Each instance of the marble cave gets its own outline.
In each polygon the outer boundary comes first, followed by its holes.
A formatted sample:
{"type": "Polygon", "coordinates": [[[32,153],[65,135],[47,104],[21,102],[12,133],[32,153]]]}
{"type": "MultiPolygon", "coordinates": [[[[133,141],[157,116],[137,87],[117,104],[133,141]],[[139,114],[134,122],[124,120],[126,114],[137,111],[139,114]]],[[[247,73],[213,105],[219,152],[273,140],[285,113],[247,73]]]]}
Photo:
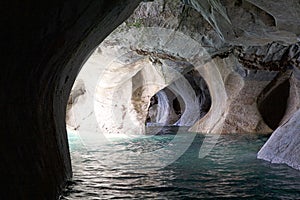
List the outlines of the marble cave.
{"type": "Polygon", "coordinates": [[[125,0],[103,1],[80,0],[76,1],[3,1],[1,8],[2,29],[1,34],[2,58],[4,62],[0,79],[2,95],[0,100],[2,133],[0,170],[3,183],[1,188],[0,199],[198,199],[300,199],[300,1],[234,0],[125,0]],[[199,146],[207,151],[198,158],[199,146]],[[136,157],[126,157],[123,151],[128,151],[136,157]],[[92,135],[98,139],[84,140],[92,135]],[[157,164],[158,168],[151,170],[157,164]]]}

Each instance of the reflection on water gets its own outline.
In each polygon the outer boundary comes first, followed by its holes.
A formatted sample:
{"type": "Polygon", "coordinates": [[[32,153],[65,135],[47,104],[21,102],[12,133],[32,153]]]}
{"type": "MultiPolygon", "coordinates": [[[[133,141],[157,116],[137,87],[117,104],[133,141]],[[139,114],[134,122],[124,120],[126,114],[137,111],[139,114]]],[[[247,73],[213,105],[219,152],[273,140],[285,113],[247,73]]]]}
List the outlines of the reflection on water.
{"type": "Polygon", "coordinates": [[[69,133],[69,138],[72,160],[74,177],[61,199],[300,199],[300,172],[292,169],[284,165],[275,165],[256,159],[256,153],[264,143],[267,138],[251,135],[222,135],[219,139],[216,145],[207,157],[199,159],[199,150],[205,135],[197,135],[190,147],[180,158],[170,165],[162,169],[150,171],[141,169],[137,170],[131,167],[136,161],[130,162],[124,155],[124,151],[129,151],[142,154],[162,148],[171,142],[175,134],[166,134],[142,137],[129,140],[117,140],[106,144],[102,144],[96,149],[88,149],[82,144],[79,136],[75,133],[69,133]]]}

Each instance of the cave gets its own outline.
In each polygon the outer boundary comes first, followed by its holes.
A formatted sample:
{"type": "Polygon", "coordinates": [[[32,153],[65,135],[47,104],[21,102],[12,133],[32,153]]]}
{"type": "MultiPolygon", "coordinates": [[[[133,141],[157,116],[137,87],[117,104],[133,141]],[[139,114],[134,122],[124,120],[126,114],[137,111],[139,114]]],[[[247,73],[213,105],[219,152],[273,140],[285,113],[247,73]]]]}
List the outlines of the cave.
{"type": "MultiPolygon", "coordinates": [[[[1,162],[0,166],[3,183],[1,188],[0,199],[63,199],[76,194],[76,187],[97,188],[96,194],[87,192],[91,198],[100,198],[99,192],[103,191],[110,196],[112,191],[121,198],[169,198],[181,197],[194,198],[193,194],[202,194],[196,186],[201,186],[201,191],[207,191],[203,198],[241,197],[241,192],[231,185],[248,185],[251,191],[255,190],[257,194],[244,194],[254,198],[266,197],[271,198],[288,198],[298,198],[300,177],[299,142],[300,117],[299,18],[300,4],[294,1],[230,1],[206,0],[162,1],[118,0],[110,2],[100,0],[70,2],[66,1],[34,2],[8,1],[1,6],[2,27],[1,38],[3,67],[0,81],[2,96],[0,101],[2,136],[0,148],[1,162]],[[134,155],[144,155],[149,159],[143,167],[144,172],[130,170],[122,174],[113,172],[125,166],[130,161],[108,154],[99,159],[97,165],[102,162],[117,164],[112,166],[111,171],[102,171],[101,167],[87,173],[91,177],[103,172],[111,172],[100,176],[106,177],[105,181],[122,178],[129,182],[116,181],[113,185],[81,184],[87,182],[73,179],[72,167],[76,177],[79,173],[76,163],[71,163],[70,146],[72,154],[74,144],[68,138],[66,127],[66,120],[72,120],[66,111],[71,105],[81,103],[90,92],[88,83],[72,88],[79,73],[85,70],[84,64],[96,52],[100,55],[103,51],[99,44],[120,52],[117,62],[107,59],[106,64],[113,67],[116,78],[128,78],[129,74],[121,74],[124,66],[134,71],[130,76],[133,81],[118,85],[119,90],[108,92],[107,99],[98,96],[95,100],[104,100],[115,99],[121,95],[123,87],[130,87],[135,95],[125,97],[132,102],[133,110],[148,109],[148,101],[141,107],[141,97],[144,93],[143,76],[155,83],[150,87],[152,95],[142,97],[147,100],[175,80],[182,84],[174,85],[179,91],[191,78],[201,76],[206,81],[210,98],[205,105],[202,115],[199,108],[189,110],[197,120],[189,121],[189,116],[181,116],[179,125],[187,123],[190,127],[188,131],[179,131],[176,136],[157,136],[160,145],[154,146],[142,139],[138,148],[131,142],[126,143],[134,155]],[[209,177],[215,176],[214,182],[195,176],[188,185],[183,182],[191,174],[200,174],[198,170],[207,173],[209,177]],[[288,73],[287,80],[274,89],[269,87],[280,73],[288,73]],[[233,152],[241,152],[245,150],[236,151],[236,144],[244,144],[247,152],[253,150],[247,155],[233,157],[233,152]],[[198,159],[197,151],[188,148],[203,142],[203,148],[199,151],[207,155],[198,159]],[[130,51],[111,48],[117,42],[124,42],[130,51]],[[248,184],[240,181],[245,178],[240,174],[254,174],[248,184]],[[112,32],[120,38],[108,42],[104,40],[112,32]],[[133,181],[127,179],[130,173],[134,173],[135,178],[142,176],[147,177],[133,181]],[[150,172],[146,170],[156,166],[160,169],[171,170],[150,172]],[[261,105],[259,100],[261,93],[268,94],[261,105]],[[193,158],[187,161],[181,152],[186,152],[193,158]],[[165,79],[152,79],[164,73],[168,75],[165,79]],[[265,133],[264,139],[256,139],[255,134],[265,133]],[[133,190],[143,186],[144,179],[147,184],[141,192],[133,190]],[[272,180],[265,177],[266,173],[274,175],[272,180]],[[168,73],[161,69],[162,65],[168,66],[168,73]],[[268,161],[273,164],[268,164],[255,158],[257,153],[257,158],[268,161]],[[236,167],[229,163],[239,164],[239,171],[235,171],[236,167]],[[158,153],[145,152],[145,147],[158,153]],[[275,170],[283,170],[280,178],[275,170]],[[125,185],[136,181],[138,185],[125,185]],[[270,108],[279,104],[280,109],[270,108]],[[207,162],[199,167],[199,161],[207,162]],[[272,188],[274,181],[279,185],[272,188]],[[138,29],[143,31],[125,32],[138,29]],[[169,148],[161,148],[165,143],[169,148]],[[134,62],[126,63],[132,58],[134,62]],[[265,88],[272,90],[270,94],[265,88]],[[287,186],[287,178],[291,185],[287,186]],[[292,194],[286,190],[294,190],[292,194]],[[264,189],[271,193],[265,194],[264,189]],[[201,184],[203,179],[207,184],[201,184]],[[181,145],[176,147],[178,141],[181,145]]],[[[84,128],[94,129],[93,125],[100,124],[103,130],[117,132],[120,124],[105,124],[103,118],[112,117],[119,123],[123,115],[97,112],[96,121],[88,122],[82,126],[74,126],[74,131],[79,131],[84,128]]],[[[98,84],[107,91],[116,81],[105,74],[98,84]]],[[[136,112],[138,120],[144,125],[148,112],[136,112]]],[[[186,94],[195,99],[198,89],[191,87],[186,94]]],[[[127,126],[127,131],[143,133],[143,129],[130,129],[135,127],[127,126]]],[[[82,151],[86,158],[87,169],[92,159],[82,151]]],[[[92,83],[99,79],[90,74],[92,83]]],[[[141,157],[137,156],[133,160],[139,164],[141,157]]],[[[122,108],[122,104],[110,105],[111,107],[122,108]]],[[[77,198],[84,199],[89,197],[78,194],[77,198]]],[[[185,111],[189,108],[185,103],[185,111]]]]}
{"type": "Polygon", "coordinates": [[[259,109],[265,122],[266,122],[268,126],[274,130],[279,127],[280,123],[282,120],[286,111],[290,88],[290,84],[288,79],[275,88],[261,103],[259,109]]]}
{"type": "MultiPolygon", "coordinates": [[[[168,89],[166,88],[157,93],[153,96],[152,96],[150,100],[150,104],[148,108],[148,112],[146,122],[146,126],[152,126],[161,121],[162,116],[163,117],[160,113],[168,113],[168,117],[162,125],[165,126],[170,126],[180,119],[181,114],[184,112],[184,104],[181,105],[178,99],[181,97],[176,97],[170,90],[166,91],[168,89]],[[167,107],[168,111],[163,110],[167,107]],[[164,105],[168,105],[169,106],[164,106],[164,105]],[[162,98],[165,97],[167,98],[162,98]]],[[[181,100],[180,98],[181,102],[183,102],[182,98],[181,100]]]]}
{"type": "Polygon", "coordinates": [[[179,96],[175,96],[175,94],[171,92],[172,91],[167,89],[169,88],[166,88],[161,91],[158,92],[158,93],[151,97],[151,101],[148,109],[148,113],[146,123],[154,123],[159,120],[159,116],[153,116],[152,112],[162,112],[164,111],[160,111],[161,107],[160,105],[164,104],[168,104],[169,113],[170,116],[167,123],[163,124],[166,125],[172,125],[177,122],[180,118],[185,109],[184,108],[184,103],[183,99],[179,96]],[[165,100],[161,98],[160,97],[166,93],[167,93],[168,95],[167,99],[164,99],[168,102],[162,102],[165,100]]]}
{"type": "Polygon", "coordinates": [[[186,99],[185,94],[179,91],[175,88],[172,84],[161,90],[151,97],[147,115],[146,124],[153,126],[157,123],[163,126],[190,126],[194,123],[180,122],[180,118],[188,114],[185,113],[186,107],[188,111],[190,107],[197,109],[198,108],[200,112],[193,118],[189,116],[188,121],[196,121],[204,117],[209,110],[211,106],[211,99],[209,90],[207,85],[204,79],[197,73],[193,70],[191,71],[184,75],[184,76],[192,87],[195,94],[195,99],[186,99]],[[200,105],[194,105],[198,103],[200,105]],[[165,118],[162,121],[161,118],[165,118]],[[164,116],[167,115],[168,117],[164,116]],[[188,104],[188,106],[185,105],[188,104]]]}

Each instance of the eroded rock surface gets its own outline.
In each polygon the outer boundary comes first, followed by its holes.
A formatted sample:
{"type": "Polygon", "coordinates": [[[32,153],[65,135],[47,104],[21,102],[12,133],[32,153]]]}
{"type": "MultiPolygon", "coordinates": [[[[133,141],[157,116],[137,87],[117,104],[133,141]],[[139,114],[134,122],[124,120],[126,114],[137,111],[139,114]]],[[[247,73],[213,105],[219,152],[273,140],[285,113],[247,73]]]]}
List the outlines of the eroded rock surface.
{"type": "Polygon", "coordinates": [[[299,108],[300,110],[300,68],[294,66],[293,71],[289,80],[290,86],[289,96],[287,104],[287,108],[284,116],[282,120],[281,119],[281,124],[286,122],[299,108]]]}
{"type": "Polygon", "coordinates": [[[269,161],[273,163],[284,163],[296,169],[300,170],[300,108],[300,76],[300,72],[298,68],[294,68],[290,79],[290,83],[291,87],[286,112],[281,122],[281,126],[277,129],[275,131],[267,142],[262,148],[259,152],[257,158],[269,161]]]}
{"type": "Polygon", "coordinates": [[[287,122],[299,108],[299,83],[300,49],[299,43],[300,27],[299,15],[300,3],[293,1],[288,2],[281,0],[275,2],[250,0],[236,0],[232,1],[218,0],[158,0],[149,2],[142,2],[131,17],[110,35],[101,45],[98,49],[98,53],[104,60],[102,67],[106,71],[102,77],[102,83],[98,85],[96,98],[98,107],[105,110],[101,113],[93,113],[98,119],[102,131],[112,133],[123,132],[135,132],[144,133],[143,126],[150,112],[152,122],[159,123],[169,123],[174,116],[170,101],[165,94],[161,93],[160,98],[160,105],[165,109],[152,108],[148,110],[152,96],[165,87],[173,87],[182,99],[185,108],[180,119],[174,124],[192,126],[191,131],[210,133],[270,133],[287,122]],[[203,88],[197,91],[201,87],[201,83],[196,81],[192,84],[187,76],[192,70],[196,70],[199,75],[207,82],[209,91],[203,88]],[[185,77],[195,93],[186,92],[186,87],[179,77],[185,77]],[[206,93],[210,93],[212,105],[206,102],[206,93]],[[149,82],[157,82],[160,87],[149,87],[149,82]],[[121,102],[114,105],[116,95],[121,102]],[[136,124],[134,128],[126,123],[136,124]],[[271,109],[278,105],[281,109],[271,109]],[[162,112],[170,112],[164,116],[162,112]],[[280,101],[273,100],[281,97],[280,101]],[[106,122],[107,117],[112,121],[106,122]]]}
{"type": "Polygon", "coordinates": [[[212,106],[207,115],[194,125],[191,129],[191,131],[209,133],[271,133],[272,131],[265,123],[258,110],[257,103],[257,98],[269,82],[276,76],[277,72],[272,73],[263,71],[245,70],[234,56],[231,56],[225,59],[216,58],[211,63],[207,63],[200,71],[206,81],[211,92],[212,100],[212,106]]]}
{"type": "MultiPolygon", "coordinates": [[[[145,124],[151,97],[166,87],[183,100],[181,104],[184,108],[179,120],[175,121],[175,124],[183,126],[191,126],[200,118],[201,114],[199,95],[203,94],[195,91],[188,80],[176,68],[176,63],[170,60],[167,62],[158,63],[151,61],[148,56],[143,57],[136,53],[125,54],[112,62],[105,63],[98,63],[101,58],[107,58],[108,54],[100,54],[95,51],[91,60],[84,69],[78,76],[79,80],[85,79],[87,83],[83,93],[82,85],[81,81],[75,83],[75,86],[71,93],[70,106],[67,112],[67,123],[69,127],[80,131],[85,130],[106,133],[141,134],[145,133],[145,124]],[[135,62],[133,62],[132,57],[136,57],[135,62]],[[95,66],[95,59],[98,59],[97,64],[95,66]],[[132,59],[128,62],[129,57],[132,59]],[[91,121],[94,123],[92,126],[91,121]]],[[[155,122],[161,125],[170,125],[174,112],[174,110],[166,108],[151,110],[151,116],[157,118],[155,122]]],[[[167,98],[161,98],[158,106],[173,106],[167,98]]],[[[110,57],[112,60],[116,57],[110,57]]],[[[104,47],[101,51],[104,52],[104,47]]]]}
{"type": "MultiPolygon", "coordinates": [[[[151,63],[162,67],[171,66],[183,75],[188,73],[193,67],[197,69],[207,82],[213,80],[221,84],[211,83],[210,92],[215,93],[212,107],[208,115],[194,126],[191,130],[199,132],[217,132],[228,133],[233,132],[270,133],[272,129],[264,122],[265,116],[261,116],[259,106],[278,85],[290,77],[286,76],[275,83],[274,79],[278,79],[279,75],[288,70],[293,66],[299,65],[299,44],[293,44],[297,39],[298,30],[292,24],[298,24],[296,20],[290,20],[290,26],[285,26],[278,21],[283,16],[274,14],[274,9],[263,9],[265,4],[252,1],[200,1],[196,0],[180,1],[159,0],[151,2],[142,2],[131,17],[108,37],[99,48],[99,52],[109,57],[123,57],[121,63],[117,64],[111,72],[123,74],[119,76],[115,75],[101,83],[102,87],[115,87],[119,83],[125,83],[127,79],[133,78],[131,85],[138,84],[142,86],[133,90],[125,84],[119,87],[124,87],[122,95],[126,96],[124,91],[133,92],[130,104],[123,102],[123,112],[134,114],[141,126],[147,115],[150,98],[158,89],[152,89],[151,93],[143,82],[149,74],[156,76],[156,72],[134,67],[139,59],[149,59],[151,63]],[[205,67],[205,63],[213,63],[216,67],[217,73],[206,72],[214,67],[205,67]],[[219,81],[215,80],[219,73],[219,81]],[[192,67],[183,62],[189,63],[192,67]],[[108,50],[110,48],[115,51],[108,50]]],[[[198,115],[187,108],[176,125],[194,125],[191,115],[198,115]]],[[[161,85],[161,89],[171,83],[170,79],[161,85]]],[[[177,91],[183,93],[181,84],[177,83],[177,91]]],[[[207,113],[200,111],[200,119],[207,113]]],[[[188,105],[197,105],[189,101],[188,105]]],[[[290,105],[286,108],[293,110],[290,105]]],[[[284,118],[289,118],[287,113],[284,118]]],[[[123,124],[117,127],[124,127],[123,124]]],[[[150,81],[155,82],[155,78],[150,81]]],[[[110,125],[104,129],[109,129],[110,125]]]]}
{"type": "Polygon", "coordinates": [[[284,163],[296,169],[300,170],[300,130],[300,110],[298,110],[286,123],[282,125],[274,132],[270,138],[262,148],[259,152],[257,157],[260,159],[264,159],[273,163],[284,163]]]}

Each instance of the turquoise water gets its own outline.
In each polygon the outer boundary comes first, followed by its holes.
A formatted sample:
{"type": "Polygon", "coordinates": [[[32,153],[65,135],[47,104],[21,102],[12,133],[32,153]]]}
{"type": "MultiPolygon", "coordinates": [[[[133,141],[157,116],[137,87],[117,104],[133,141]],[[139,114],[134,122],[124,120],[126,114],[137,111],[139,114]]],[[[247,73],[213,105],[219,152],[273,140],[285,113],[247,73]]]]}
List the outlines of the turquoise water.
{"type": "MultiPolygon", "coordinates": [[[[285,165],[277,165],[256,159],[256,154],[267,139],[267,137],[251,135],[222,135],[218,140],[216,145],[206,158],[199,159],[199,149],[205,137],[204,135],[197,134],[187,151],[178,159],[171,164],[163,168],[152,170],[148,168],[142,169],[136,169],[132,167],[136,161],[130,162],[123,152],[128,151],[141,154],[163,148],[174,139],[174,134],[168,134],[151,136],[124,140],[120,139],[113,142],[102,144],[97,148],[92,150],[83,145],[78,134],[69,133],[69,140],[72,159],[73,171],[74,176],[68,187],[64,193],[62,199],[176,199],[300,199],[300,172],[293,169],[285,165]]],[[[183,142],[186,134],[181,136],[183,142]]],[[[140,162],[147,162],[143,160],[140,162]]]]}

